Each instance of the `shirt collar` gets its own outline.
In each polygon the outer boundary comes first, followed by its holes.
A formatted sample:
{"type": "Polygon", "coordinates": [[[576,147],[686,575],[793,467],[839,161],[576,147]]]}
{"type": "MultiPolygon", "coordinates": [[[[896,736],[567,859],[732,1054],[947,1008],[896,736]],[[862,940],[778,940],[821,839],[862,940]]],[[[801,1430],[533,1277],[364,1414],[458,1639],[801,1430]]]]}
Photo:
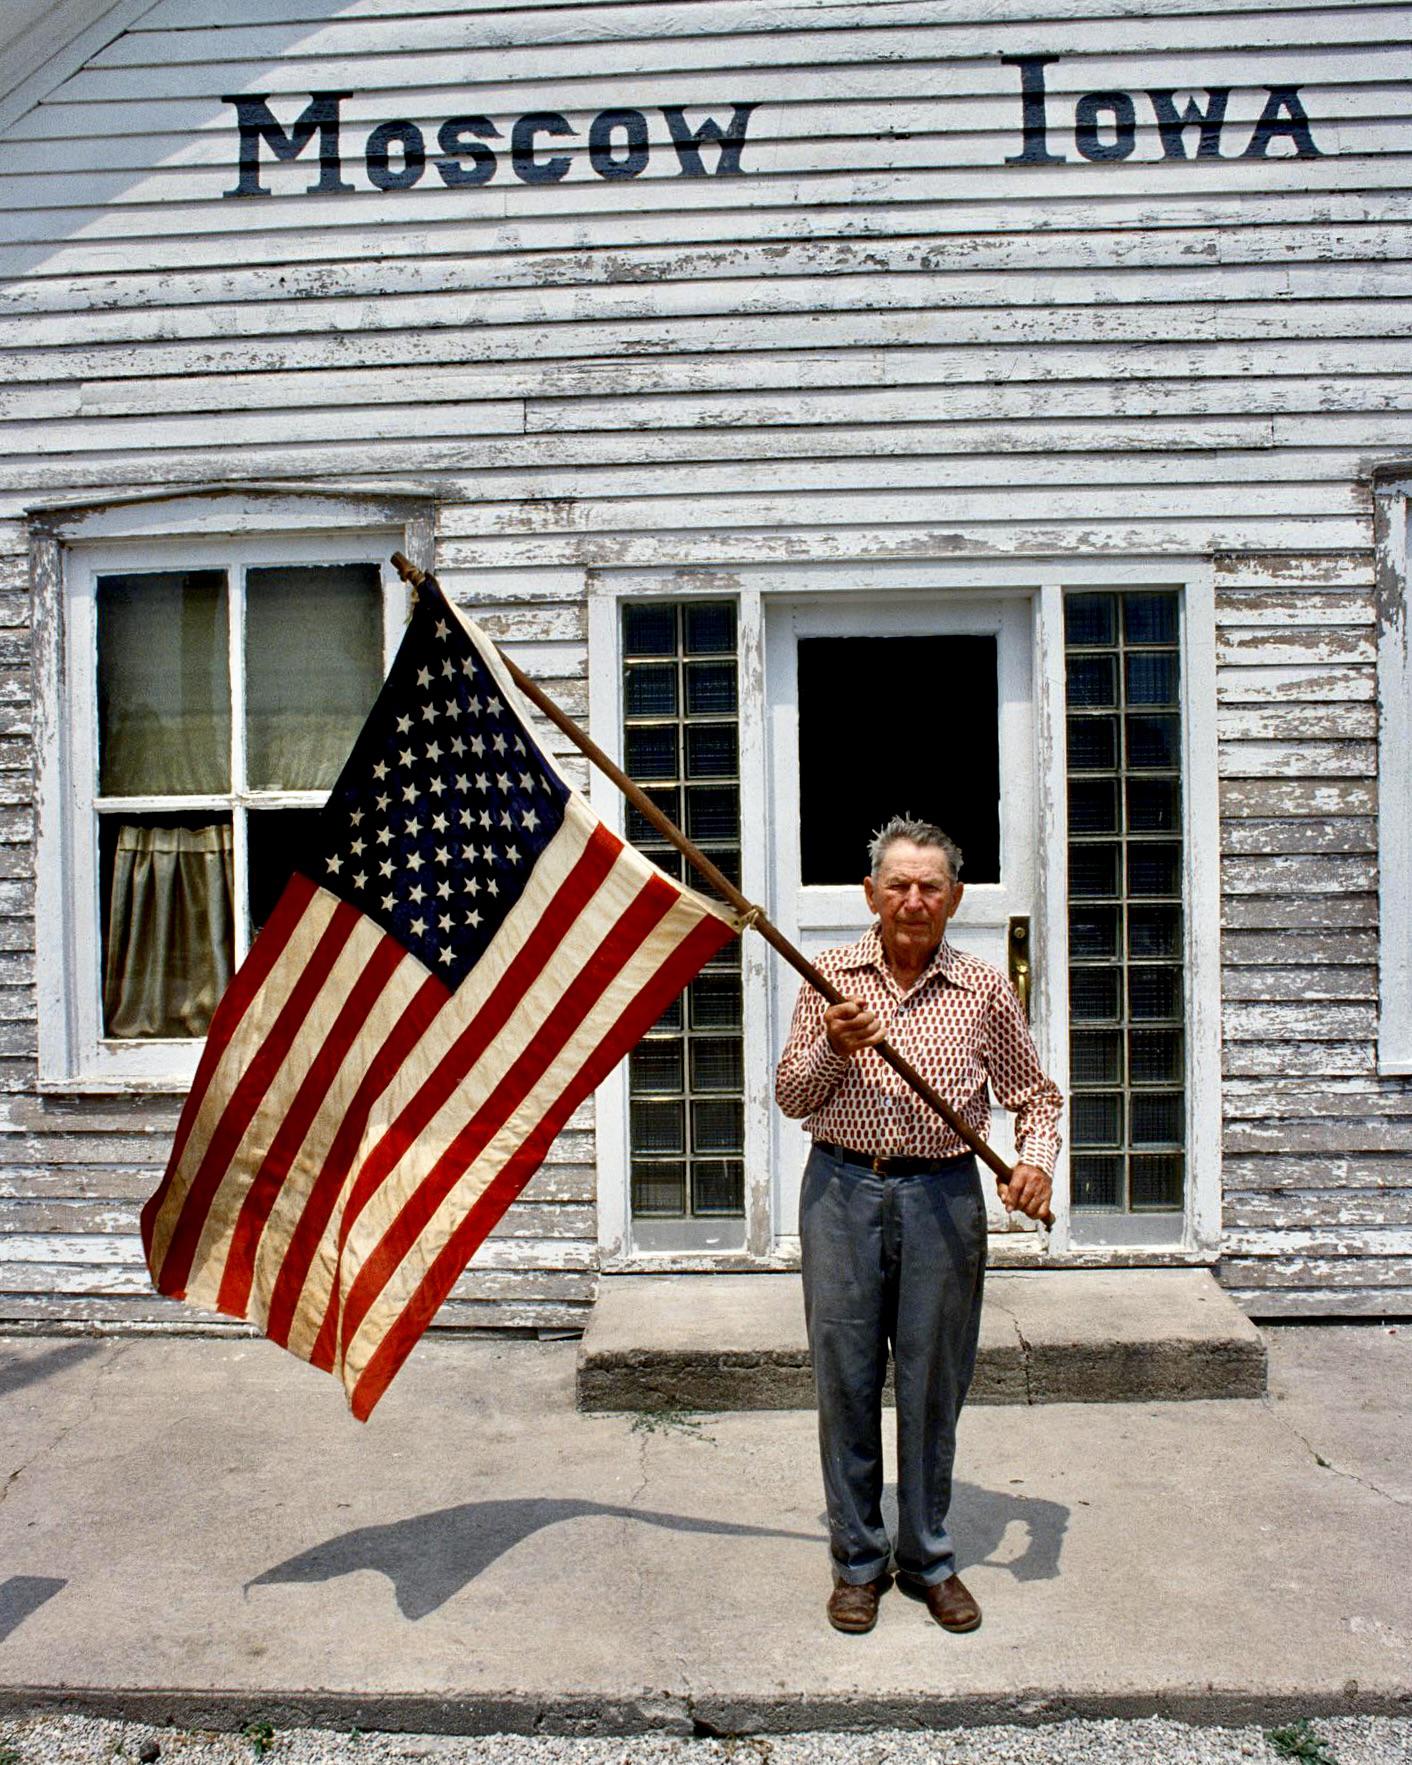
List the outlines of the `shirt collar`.
{"type": "MultiPolygon", "coordinates": [[[[975,991],[975,981],[957,951],[943,936],[927,967],[918,978],[913,991],[938,975],[947,982],[975,991]]],[[[876,919],[858,941],[845,949],[841,966],[845,969],[874,968],[891,980],[882,945],[879,924],[876,919]]]]}

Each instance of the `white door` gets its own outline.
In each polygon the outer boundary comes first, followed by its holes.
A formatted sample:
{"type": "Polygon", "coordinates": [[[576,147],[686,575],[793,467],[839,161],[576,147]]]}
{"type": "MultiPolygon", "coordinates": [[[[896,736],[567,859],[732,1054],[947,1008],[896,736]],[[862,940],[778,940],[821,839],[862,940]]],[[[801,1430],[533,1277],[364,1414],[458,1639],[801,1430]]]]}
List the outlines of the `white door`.
{"type": "MultiPolygon", "coordinates": [[[[870,921],[861,889],[870,833],[895,813],[935,821],[963,848],[965,896],[947,935],[958,946],[1006,971],[1018,922],[1028,922],[1027,948],[1036,945],[1036,752],[1032,681],[1032,596],[944,592],[914,598],[831,596],[768,606],[765,627],[773,918],[807,955],[855,939],[870,921]]],[[[774,1112],[775,1235],[786,1244],[796,1238],[799,1185],[809,1141],[798,1125],[774,1112]]],[[[772,964],[771,1037],[776,1057],[786,1037],[797,990],[793,969],[772,964]]],[[[1014,1158],[1009,1115],[995,1111],[991,1141],[1008,1162],[1014,1158]]],[[[1009,1224],[987,1173],[986,1187],[993,1231],[1009,1224]]]]}

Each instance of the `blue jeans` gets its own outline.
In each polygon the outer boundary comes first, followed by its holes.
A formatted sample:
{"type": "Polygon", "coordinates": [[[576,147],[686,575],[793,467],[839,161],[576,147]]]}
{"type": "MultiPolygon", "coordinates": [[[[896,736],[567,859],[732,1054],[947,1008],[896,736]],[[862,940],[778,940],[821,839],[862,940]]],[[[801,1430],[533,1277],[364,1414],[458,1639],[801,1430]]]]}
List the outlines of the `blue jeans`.
{"type": "Polygon", "coordinates": [[[864,1584],[884,1574],[893,1555],[898,1570],[925,1584],[941,1582],[956,1571],[946,1522],[951,1496],[956,1424],[975,1366],[986,1256],[986,1212],[976,1160],[968,1154],[916,1176],[883,1177],[814,1146],[802,1184],[800,1225],[806,1319],[818,1402],[820,1444],[834,1571],[844,1581],[864,1584]],[[889,1351],[893,1354],[898,1452],[898,1533],[893,1553],[883,1522],[881,1404],[889,1351]]]}

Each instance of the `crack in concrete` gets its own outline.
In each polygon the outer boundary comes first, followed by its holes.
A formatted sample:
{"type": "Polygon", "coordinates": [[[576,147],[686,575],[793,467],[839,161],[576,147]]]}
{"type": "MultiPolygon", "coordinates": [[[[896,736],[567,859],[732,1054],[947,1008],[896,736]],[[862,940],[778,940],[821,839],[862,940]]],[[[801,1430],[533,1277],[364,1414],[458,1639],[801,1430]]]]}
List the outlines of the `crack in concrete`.
{"type": "Polygon", "coordinates": [[[60,1448],[82,1424],[90,1412],[99,1387],[122,1354],[126,1344],[115,1342],[108,1353],[100,1355],[96,1362],[92,1362],[94,1377],[87,1395],[81,1400],[76,1398],[73,1419],[59,1427],[58,1431],[29,1458],[7,1476],[0,1488],[0,1506],[4,1503],[15,1483],[42,1460],[60,1448]]]}
{"type": "Polygon", "coordinates": [[[987,1301],[1011,1321],[1020,1350],[1020,1360],[1025,1389],[1025,1402],[1027,1406],[1033,1406],[1035,1401],[1030,1374],[1030,1345],[1024,1335],[1017,1314],[997,1299],[989,1297],[987,1301]]]}
{"type": "Polygon", "coordinates": [[[1358,1485],[1402,1508],[1412,1508],[1412,1501],[1391,1492],[1355,1472],[1343,1468],[1324,1458],[1309,1438],[1275,1408],[1276,1399],[1267,1395],[1262,1401],[1272,1418],[1303,1445],[1318,1466],[1358,1485]]]}

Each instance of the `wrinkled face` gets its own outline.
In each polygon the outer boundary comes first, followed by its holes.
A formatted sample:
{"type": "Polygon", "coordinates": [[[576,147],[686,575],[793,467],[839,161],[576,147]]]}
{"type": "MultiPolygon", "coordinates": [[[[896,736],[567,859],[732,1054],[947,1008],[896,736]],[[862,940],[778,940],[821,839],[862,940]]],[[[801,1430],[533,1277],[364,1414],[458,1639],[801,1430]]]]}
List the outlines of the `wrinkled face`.
{"type": "Polygon", "coordinates": [[[889,957],[910,964],[930,954],[941,939],[947,923],[960,904],[964,886],[953,881],[945,854],[937,848],[918,846],[907,840],[895,840],[887,847],[876,883],[871,876],[864,879],[865,898],[870,909],[879,916],[882,941],[889,957]]]}

